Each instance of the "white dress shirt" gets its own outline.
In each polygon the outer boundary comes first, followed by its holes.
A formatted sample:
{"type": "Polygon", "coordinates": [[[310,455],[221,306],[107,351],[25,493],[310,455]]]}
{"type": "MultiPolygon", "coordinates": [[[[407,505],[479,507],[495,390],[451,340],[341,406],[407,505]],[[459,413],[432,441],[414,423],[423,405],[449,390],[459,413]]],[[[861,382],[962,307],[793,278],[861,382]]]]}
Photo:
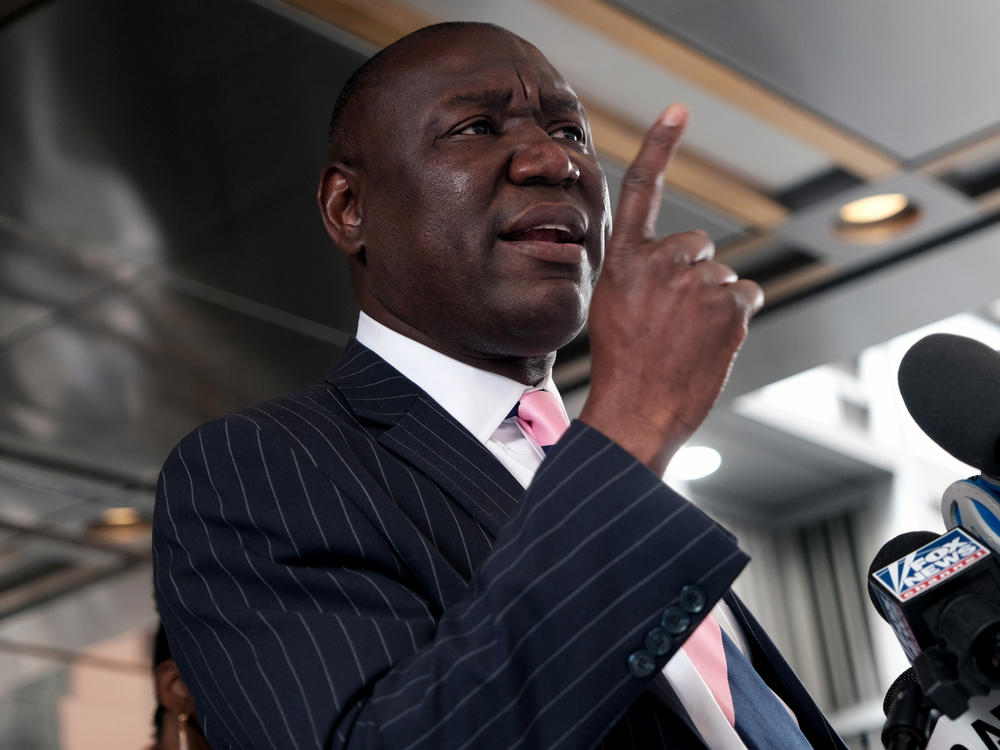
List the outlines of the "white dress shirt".
{"type": "Polygon", "coordinates": [[[536,386],[527,386],[515,380],[462,363],[390,329],[361,312],[359,320],[356,339],[377,354],[427,393],[478,440],[499,459],[523,487],[527,488],[545,454],[536,441],[525,434],[514,419],[505,419],[526,391],[544,389],[553,393],[561,400],[550,373],[536,386]]]}
{"type": "MultiPolygon", "coordinates": [[[[515,419],[506,418],[526,390],[546,389],[560,397],[549,372],[537,386],[530,387],[511,379],[462,363],[390,329],[361,312],[356,339],[377,354],[427,393],[478,440],[486,446],[526,489],[545,455],[536,441],[522,431],[515,419]]],[[[723,713],[708,687],[681,648],[665,666],[663,672],[707,744],[714,750],[746,750],[746,746],[723,713]]],[[[728,605],[720,601],[711,613],[744,655],[749,653],[743,632],[728,605]]]]}

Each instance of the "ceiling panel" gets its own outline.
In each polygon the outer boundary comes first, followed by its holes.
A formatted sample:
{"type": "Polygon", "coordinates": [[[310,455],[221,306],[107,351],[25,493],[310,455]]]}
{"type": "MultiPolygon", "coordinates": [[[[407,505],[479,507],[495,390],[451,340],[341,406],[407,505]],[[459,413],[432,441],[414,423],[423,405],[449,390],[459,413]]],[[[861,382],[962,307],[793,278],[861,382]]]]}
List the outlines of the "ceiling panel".
{"type": "Polygon", "coordinates": [[[861,264],[866,264],[974,220],[980,216],[976,203],[956,190],[937,181],[918,174],[907,173],[879,183],[867,184],[840,193],[831,199],[814,204],[796,214],[775,232],[777,240],[801,247],[806,247],[820,257],[835,262],[842,271],[849,271],[861,264]],[[919,212],[911,223],[875,242],[853,241],[836,232],[837,215],[841,206],[853,200],[882,193],[901,193],[907,196],[919,212]]]}
{"type": "Polygon", "coordinates": [[[691,445],[711,445],[723,457],[719,470],[707,477],[689,483],[688,490],[699,503],[711,512],[775,528],[800,526],[818,518],[837,516],[852,505],[871,498],[869,494],[886,486],[891,479],[891,472],[884,467],[845,455],[837,451],[729,412],[720,411],[712,415],[691,439],[691,445]]]}
{"type": "Polygon", "coordinates": [[[27,327],[44,321],[61,309],[83,300],[113,283],[116,277],[115,269],[87,262],[84,258],[49,244],[31,241],[0,228],[0,347],[27,327]]]}
{"type": "Polygon", "coordinates": [[[751,322],[750,333],[733,368],[723,399],[737,396],[823,363],[849,359],[870,346],[960,312],[983,308],[998,298],[996,279],[1000,277],[1000,229],[995,219],[991,224],[950,240],[945,248],[927,248],[925,252],[813,294],[758,316],[751,322]]]}
{"type": "MultiPolygon", "coordinates": [[[[150,483],[142,486],[105,479],[89,478],[65,469],[60,471],[31,462],[9,458],[0,458],[0,521],[22,529],[43,527],[59,531],[81,532],[87,524],[101,520],[101,513],[108,508],[131,507],[147,518],[152,516],[153,495],[150,483]]],[[[14,530],[7,530],[8,536],[14,530]]]]}
{"type": "Polygon", "coordinates": [[[58,456],[87,465],[110,467],[122,475],[152,479],[173,443],[204,419],[310,383],[322,377],[337,361],[340,350],[335,344],[215,304],[169,287],[169,277],[157,277],[100,301],[91,308],[0,351],[0,443],[9,442],[20,450],[58,456]]]}
{"type": "MultiPolygon", "coordinates": [[[[141,261],[204,255],[205,235],[245,223],[294,194],[308,211],[326,154],[327,123],[336,93],[351,71],[365,56],[244,0],[217,0],[209,5],[188,0],[136,3],[125,0],[51,1],[0,29],[0,115],[4,136],[0,141],[0,212],[27,225],[71,238],[74,244],[107,248],[141,261]]],[[[316,209],[311,210],[312,241],[324,237],[316,209]]],[[[299,233],[288,237],[289,246],[303,238],[299,233]]]]}
{"type": "Polygon", "coordinates": [[[798,0],[704,0],[695,4],[654,0],[615,0],[625,7],[840,125],[905,160],[918,160],[954,143],[997,128],[1000,118],[1000,97],[996,96],[995,72],[1000,66],[1000,48],[996,43],[996,30],[1000,25],[1000,6],[990,0],[972,0],[944,5],[937,0],[838,0],[834,2],[802,2],[798,0]]]}
{"type": "Polygon", "coordinates": [[[287,321],[294,317],[328,328],[324,335],[338,337],[335,331],[354,333],[358,311],[347,270],[347,260],[325,232],[314,195],[320,169],[316,167],[289,192],[244,215],[242,220],[205,234],[188,250],[166,258],[163,265],[181,277],[222,293],[217,297],[221,303],[235,296],[288,314],[287,321]]]}

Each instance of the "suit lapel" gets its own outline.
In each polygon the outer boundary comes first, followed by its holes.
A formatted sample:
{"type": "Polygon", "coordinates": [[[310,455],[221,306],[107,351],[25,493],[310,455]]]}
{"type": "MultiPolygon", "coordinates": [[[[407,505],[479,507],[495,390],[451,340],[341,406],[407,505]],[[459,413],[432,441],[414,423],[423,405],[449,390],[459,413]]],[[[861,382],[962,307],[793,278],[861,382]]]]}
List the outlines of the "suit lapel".
{"type": "Polygon", "coordinates": [[[352,339],[338,368],[329,379],[359,419],[381,428],[372,430],[379,443],[408,462],[447,492],[494,537],[514,512],[523,493],[523,488],[489,450],[421,389],[372,351],[352,339]]]}

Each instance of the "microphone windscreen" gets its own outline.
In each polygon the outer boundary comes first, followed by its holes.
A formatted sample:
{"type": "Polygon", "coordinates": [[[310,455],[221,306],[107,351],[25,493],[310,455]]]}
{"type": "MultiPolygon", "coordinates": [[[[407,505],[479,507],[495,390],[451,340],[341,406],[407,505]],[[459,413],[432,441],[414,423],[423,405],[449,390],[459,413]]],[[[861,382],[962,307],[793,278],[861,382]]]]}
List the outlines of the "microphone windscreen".
{"type": "Polygon", "coordinates": [[[887,716],[899,691],[913,685],[922,690],[917,679],[915,670],[911,667],[897,677],[890,687],[885,696],[882,708],[883,714],[887,716]]]}
{"type": "Polygon", "coordinates": [[[929,531],[913,531],[898,535],[884,544],[876,554],[868,570],[868,594],[874,608],[883,619],[887,619],[885,614],[872,589],[871,578],[875,572],[898,560],[937,539],[939,535],[929,531]]]}
{"type": "Polygon", "coordinates": [[[915,421],[932,440],[956,458],[992,476],[1000,476],[1000,457],[998,451],[1000,436],[1000,354],[979,341],[954,334],[932,334],[915,343],[902,359],[898,373],[899,389],[907,409],[915,421]]]}

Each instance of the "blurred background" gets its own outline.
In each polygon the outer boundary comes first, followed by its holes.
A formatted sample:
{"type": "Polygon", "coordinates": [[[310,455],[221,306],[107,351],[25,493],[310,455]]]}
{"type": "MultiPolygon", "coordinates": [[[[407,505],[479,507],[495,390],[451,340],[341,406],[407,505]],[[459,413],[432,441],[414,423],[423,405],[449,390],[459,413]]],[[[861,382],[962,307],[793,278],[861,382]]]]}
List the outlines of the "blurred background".
{"type": "MultiPolygon", "coordinates": [[[[719,406],[690,445],[705,448],[672,465],[667,479],[732,528],[755,559],[737,585],[853,749],[878,747],[883,692],[906,664],[891,632],[871,611],[863,576],[880,544],[905,529],[941,529],[940,494],[951,481],[975,472],[937,450],[908,419],[896,389],[895,368],[908,346],[929,331],[961,332],[1000,349],[1000,98],[996,94],[1000,6],[990,0],[945,4],[932,0],[617,0],[212,0],[0,0],[0,748],[140,748],[149,742],[154,704],[149,659],[156,620],[150,589],[149,521],[157,469],[174,442],[202,420],[317,380],[334,365],[357,320],[343,259],[325,236],[314,201],[331,101],[350,72],[373,51],[421,25],[449,18],[503,24],[539,46],[584,99],[613,192],[647,125],[672,100],[687,102],[694,119],[670,173],[658,227],[664,233],[702,227],[713,236],[721,259],[763,284],[768,296],[719,406]]],[[[561,351],[554,375],[572,412],[586,397],[589,364],[586,334],[561,351]]]]}

